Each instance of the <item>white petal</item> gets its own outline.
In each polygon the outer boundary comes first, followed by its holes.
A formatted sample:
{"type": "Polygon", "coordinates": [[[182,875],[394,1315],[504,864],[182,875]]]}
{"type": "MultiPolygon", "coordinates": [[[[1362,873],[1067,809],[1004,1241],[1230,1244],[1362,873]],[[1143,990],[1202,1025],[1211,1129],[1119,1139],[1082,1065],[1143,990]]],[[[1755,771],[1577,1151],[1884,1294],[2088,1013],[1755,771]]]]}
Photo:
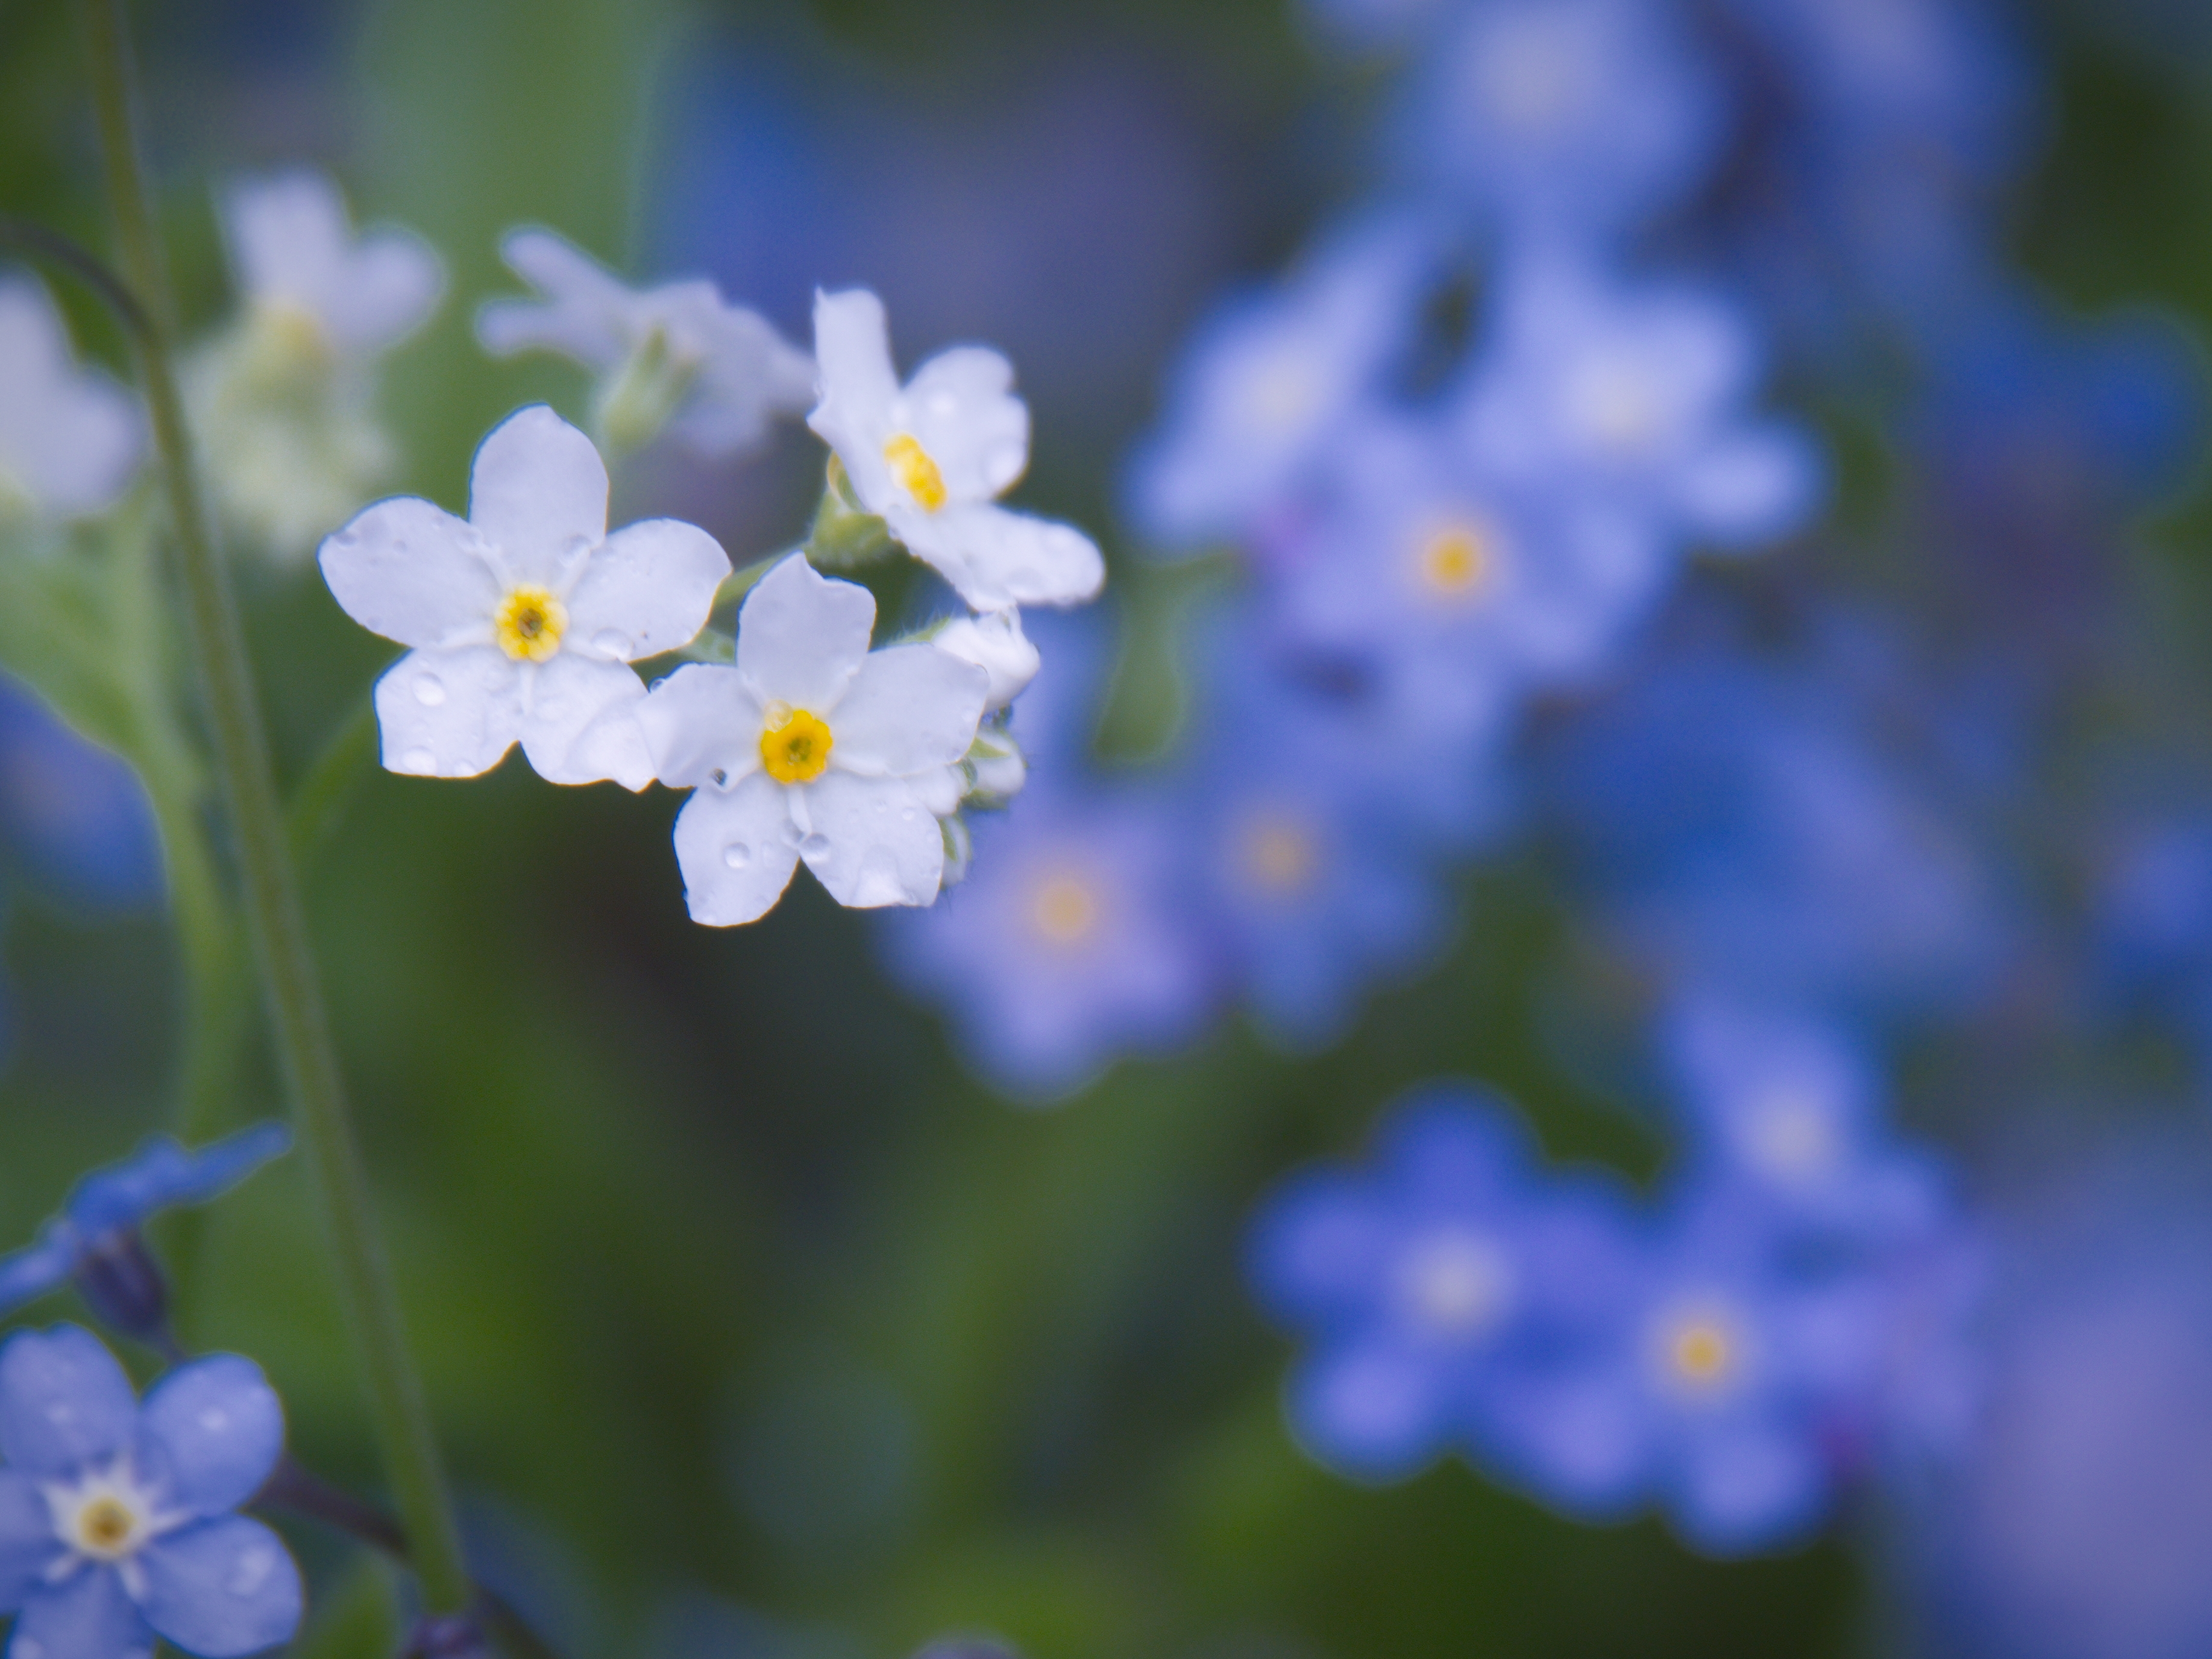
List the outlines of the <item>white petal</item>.
{"type": "Polygon", "coordinates": [[[687,906],[693,920],[707,926],[731,926],[753,921],[773,907],[788,883],[797,859],[784,788],[763,774],[757,773],[725,790],[710,786],[696,790],[677,820],[674,830],[675,850],[684,879],[687,906]]]}
{"type": "Polygon", "coordinates": [[[354,620],[379,635],[416,647],[442,647],[488,639],[492,617],[500,599],[501,586],[482,554],[483,539],[471,526],[420,498],[395,498],[369,507],[323,542],[317,560],[336,599],[354,620]]]}
{"type": "Polygon", "coordinates": [[[875,615],[875,601],[867,588],[822,576],[799,554],[793,554],[773,568],[748,595],[740,611],[735,664],[763,704],[778,700],[822,716],[836,707],[866,656],[875,615]]]}
{"type": "Polygon", "coordinates": [[[240,288],[253,300],[295,305],[322,320],[327,300],[337,283],[351,232],[347,210],[338,188],[327,176],[305,168],[234,183],[225,192],[221,210],[240,288]]]}
{"type": "Polygon", "coordinates": [[[1105,578],[1103,557],[1090,538],[1072,526],[987,504],[975,504],[925,515],[910,508],[888,516],[891,529],[915,555],[934,568],[975,610],[994,611],[1024,604],[1067,605],[1095,598],[1105,578]]]}
{"type": "Polygon", "coordinates": [[[881,301],[870,290],[854,289],[832,295],[817,291],[814,313],[815,352],[820,383],[820,401],[809,417],[809,425],[831,445],[843,462],[862,502],[877,514],[905,497],[892,482],[882,447],[895,432],[891,422],[899,389],[889,346],[887,323],[881,301]]]}
{"type": "Polygon", "coordinates": [[[816,399],[817,372],[812,357],[789,344],[758,313],[720,301],[718,295],[713,313],[701,320],[705,356],[695,389],[670,429],[696,453],[714,459],[754,448],[767,436],[770,417],[805,412],[816,399]]]}
{"type": "Polygon", "coordinates": [[[456,650],[417,650],[401,659],[379,679],[374,692],[384,766],[393,772],[421,775],[474,776],[494,767],[520,735],[523,726],[518,665],[493,646],[480,646],[456,650]]]}
{"type": "Polygon", "coordinates": [[[510,233],[501,246],[505,264],[545,295],[544,301],[511,299],[488,301],[478,312],[476,335],[486,351],[502,357],[533,347],[563,351],[593,368],[608,369],[618,363],[631,347],[628,322],[639,297],[568,240],[547,229],[523,228],[510,233]]]}
{"type": "Polygon", "coordinates": [[[866,775],[905,776],[954,763],[964,756],[975,738],[990,681],[984,670],[927,644],[910,644],[874,652],[866,659],[836,712],[830,763],[836,768],[866,775]]]}
{"type": "Polygon", "coordinates": [[[913,436],[939,468],[950,503],[991,501],[1012,487],[1027,467],[1030,445],[1030,418],[1024,402],[1012,394],[1013,370],[1004,356],[988,348],[969,346],[945,350],[921,365],[899,400],[893,420],[899,429],[913,436]]]}
{"type": "Polygon", "coordinates": [[[720,583],[730,574],[731,565],[720,544],[704,531],[681,521],[663,519],[634,524],[608,538],[594,552],[567,599],[572,636],[567,647],[609,660],[634,661],[680,647],[695,639],[708,620],[720,583]]]}
{"type": "Polygon", "coordinates": [[[1026,687],[1041,666],[1038,651],[1022,629],[1018,610],[1010,608],[982,616],[954,619],[931,636],[931,642],[941,650],[984,668],[990,678],[985,708],[992,711],[1005,707],[1026,687]]]}
{"type": "Polygon", "coordinates": [[[651,688],[637,714],[659,780],[673,788],[705,786],[717,770],[730,782],[759,769],[763,714],[761,704],[738,669],[714,665],[686,665],[651,688]]]}
{"type": "Polygon", "coordinates": [[[604,464],[589,438],[541,404],[516,411],[487,436],[476,455],[471,476],[471,521],[495,550],[508,579],[562,589],[582,558],[605,536],[609,483],[604,464]]]}
{"type": "Polygon", "coordinates": [[[833,769],[804,789],[811,832],[800,844],[800,854],[823,886],[841,904],[854,908],[931,904],[941,886],[945,846],[939,822],[908,784],[896,778],[862,777],[833,769]]]}
{"type": "Polygon", "coordinates": [[[430,246],[414,233],[396,228],[380,230],[361,239],[350,251],[343,270],[342,288],[332,295],[324,321],[334,342],[343,352],[366,356],[387,349],[419,328],[435,310],[446,288],[442,263],[430,246]]]}
{"type": "Polygon", "coordinates": [[[646,690],[635,672],[621,662],[594,661],[562,650],[544,663],[526,667],[520,739],[533,769],[550,782],[582,784],[612,779],[632,789],[641,789],[653,776],[652,757],[635,714],[646,690]]]}
{"type": "Polygon", "coordinates": [[[80,370],[71,360],[69,338],[60,314],[42,287],[27,281],[0,280],[0,471],[27,491],[40,512],[60,520],[102,511],[121,493],[143,451],[143,431],[136,399],[102,375],[80,370]]]}

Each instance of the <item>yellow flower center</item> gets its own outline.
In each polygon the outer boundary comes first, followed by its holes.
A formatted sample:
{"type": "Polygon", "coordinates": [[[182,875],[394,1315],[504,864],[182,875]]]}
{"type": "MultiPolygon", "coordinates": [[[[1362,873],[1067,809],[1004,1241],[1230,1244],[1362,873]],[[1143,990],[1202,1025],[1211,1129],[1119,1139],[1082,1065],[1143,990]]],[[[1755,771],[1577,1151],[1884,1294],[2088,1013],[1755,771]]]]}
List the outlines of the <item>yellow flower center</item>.
{"type": "Polygon", "coordinates": [[[1474,525],[1460,523],[1448,526],[1423,538],[1417,550],[1416,566],[1421,580],[1434,594],[1453,599],[1466,598],[1485,586],[1495,569],[1487,538],[1474,525]]]}
{"type": "Polygon", "coordinates": [[[286,362],[320,368],[338,356],[319,318],[302,305],[289,299],[267,299],[254,301],[254,323],[264,348],[286,362]]]}
{"type": "Polygon", "coordinates": [[[1289,893],[1308,885],[1319,862],[1313,836],[1299,823],[1273,816],[1248,825],[1243,850],[1247,870],[1260,886],[1273,892],[1289,893]]]}
{"type": "Polygon", "coordinates": [[[1723,1380],[1735,1364],[1734,1345],[1728,1334],[1717,1322],[1707,1317],[1686,1322],[1675,1331],[1668,1346],[1668,1357],[1677,1374],[1685,1382],[1700,1388],[1711,1387],[1723,1380]]]}
{"type": "Polygon", "coordinates": [[[780,702],[770,704],[764,713],[764,726],[759,742],[763,769],[777,781],[787,785],[807,783],[817,777],[826,768],[834,741],[830,728],[815,714],[780,702]]]}
{"type": "Polygon", "coordinates": [[[549,589],[526,583],[510,589],[495,615],[496,639],[501,649],[514,660],[542,663],[557,653],[568,623],[566,607],[549,589]]]}
{"type": "Polygon", "coordinates": [[[884,445],[884,457],[896,479],[915,502],[926,511],[934,513],[945,506],[948,496],[939,467],[918,441],[910,434],[901,434],[893,437],[884,445]]]}
{"type": "Polygon", "coordinates": [[[65,1540],[82,1553],[106,1560],[118,1560],[131,1553],[144,1539],[147,1519],[136,1508],[112,1492],[98,1492],[82,1504],[69,1518],[63,1530],[65,1540]]]}
{"type": "Polygon", "coordinates": [[[1038,933],[1051,944],[1066,946],[1077,944],[1093,931],[1098,921],[1099,905],[1092,888],[1077,877],[1064,872],[1054,874],[1038,884],[1032,898],[1031,920],[1038,933]]]}

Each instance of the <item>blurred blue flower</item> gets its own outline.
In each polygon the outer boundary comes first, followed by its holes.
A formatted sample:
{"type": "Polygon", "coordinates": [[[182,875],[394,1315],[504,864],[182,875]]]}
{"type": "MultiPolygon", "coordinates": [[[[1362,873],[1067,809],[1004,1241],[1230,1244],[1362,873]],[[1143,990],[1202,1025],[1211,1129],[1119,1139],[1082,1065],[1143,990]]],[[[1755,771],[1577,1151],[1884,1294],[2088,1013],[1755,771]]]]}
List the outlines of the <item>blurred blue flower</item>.
{"type": "Polygon", "coordinates": [[[1504,1431],[1516,1449],[1517,1478],[1535,1494],[1571,1514],[1602,1519],[1655,1499],[1686,1541],[1708,1553],[1735,1556],[1798,1543],[1825,1521],[1832,1498],[1836,1455],[1872,1393],[1881,1346],[1880,1284],[1869,1274],[1809,1277],[1777,1259],[1762,1206],[1723,1186],[1695,1182],[1677,1191],[1631,1273],[1632,1285],[1601,1335],[1534,1388],[1515,1389],[1503,1403],[1504,1431]]]}
{"type": "Polygon", "coordinates": [[[1564,1362],[1598,1330],[1626,1277],[1629,1230],[1624,1192],[1595,1173],[1540,1179],[1522,1118],[1502,1101],[1468,1086],[1443,1085],[1419,1091],[1382,1121],[1369,1169],[1314,1169],[1284,1184],[1255,1220],[1247,1243],[1249,1273],[1265,1310],[1310,1343],[1289,1386],[1288,1409],[1298,1440],[1322,1462],[1362,1480],[1390,1480],[1410,1475],[1449,1450],[1494,1468],[1519,1469],[1524,1459],[1505,1417],[1508,1400],[1544,1393],[1564,1362]]]}
{"type": "Polygon", "coordinates": [[[1322,468],[1323,499],[1263,549],[1267,617],[1297,644],[1417,680],[1422,702],[1480,711],[1499,698],[1591,673],[1655,599],[1673,564],[1670,547],[1642,520],[1584,495],[1573,482],[1500,475],[1445,422],[1420,416],[1372,417],[1346,435],[1322,468]]]}
{"type": "Polygon", "coordinates": [[[1652,972],[1721,993],[1842,1013],[1887,1014],[1962,1006],[1985,993],[2006,955],[2014,925],[1983,851],[1936,790],[1875,740],[1872,719],[1820,665],[1788,666],[1726,647],[1669,659],[1559,733],[1543,755],[1543,775],[1559,829],[1606,933],[1652,972]]]}
{"type": "Polygon", "coordinates": [[[1580,239],[1620,232],[1654,216],[1686,197],[1715,160],[1728,128],[1728,91],[1668,0],[1474,0],[1425,43],[1390,140],[1399,169],[1432,185],[1509,239],[1580,239]]]}
{"type": "Polygon", "coordinates": [[[1688,1138],[1689,1162],[1711,1178],[1738,1186],[1747,1199],[1763,1198],[1777,1226],[1838,1243],[1893,1243],[1928,1230],[1946,1212],[1941,1169],[1931,1156],[1902,1144],[1887,1126],[1879,1055],[1862,1034],[1838,1020],[1692,990],[1676,997],[1661,1022],[1659,1039],[1672,1073],[1688,1138]]]}
{"type": "Polygon", "coordinates": [[[281,1539],[260,1522],[232,1512],[252,1498],[276,1465],[284,1441],[282,1407],[255,1364],[235,1355],[210,1356],[172,1370],[138,1403],[128,1376],[94,1337],[73,1326],[16,1333],[0,1351],[0,1607],[15,1614],[9,1652],[60,1659],[136,1659],[159,1637],[204,1659],[230,1659],[289,1641],[301,1623],[301,1577],[281,1539]]]}
{"type": "Polygon", "coordinates": [[[1218,1002],[1212,949],[1181,901],[1180,866],[1192,842],[1186,814],[1160,790],[1056,776],[1037,770],[1010,813],[977,816],[973,874],[929,908],[884,918],[880,934],[889,969],[915,994],[940,1004],[954,1024],[956,1048],[981,1075],[1009,1095],[1045,1102],[1073,1094],[1124,1054],[1170,1052],[1203,1030],[1218,1002]]]}
{"type": "Polygon", "coordinates": [[[1422,292],[1434,278],[1443,244],[1434,227],[1419,216],[1384,210],[1336,228],[1278,285],[1231,297],[1194,333],[1171,374],[1158,425],[1130,457],[1125,507],[1138,529],[1161,552],[1188,552],[1241,538],[1284,511],[1310,485],[1313,465],[1340,431],[1363,413],[1418,329],[1422,292]]]}
{"type": "Polygon", "coordinates": [[[1756,416],[1750,405],[1764,373],[1763,349],[1747,312],[1714,292],[1672,283],[1626,286],[1578,260],[1545,252],[1527,256],[1499,275],[1493,337],[1475,362],[1461,411],[1468,442],[1496,473],[1577,495],[1644,523],[1674,542],[1749,550],[1805,527],[1824,503],[1826,466],[1818,445],[1796,424],[1756,416]]]}
{"type": "MultiPolygon", "coordinates": [[[[258,1123],[191,1152],[167,1135],[149,1138],[127,1160],[84,1175],[72,1189],[61,1213],[44,1224],[34,1243],[0,1259],[0,1316],[4,1316],[71,1279],[96,1275],[110,1259],[135,1251],[135,1231],[156,1212],[176,1206],[204,1203],[221,1194],[289,1148],[292,1138],[286,1126],[272,1121],[258,1123]]],[[[150,1310],[133,1305],[141,1291],[118,1298],[94,1293],[102,1286],[86,1285],[100,1311],[132,1335],[150,1335],[161,1324],[158,1283],[150,1310]]]]}
{"type": "Polygon", "coordinates": [[[1203,633],[1196,726],[1187,740],[1178,777],[1197,839],[1186,866],[1189,906],[1218,929],[1230,972],[1260,1024],[1277,1042],[1298,1049],[1326,1046],[1341,1036],[1365,985],[1375,977],[1409,970],[1446,942],[1453,914],[1426,827],[1498,819],[1498,806],[1478,799],[1486,777],[1479,750],[1461,748],[1446,712],[1375,720],[1370,700],[1332,695],[1288,673],[1247,616],[1230,615],[1203,633]]]}

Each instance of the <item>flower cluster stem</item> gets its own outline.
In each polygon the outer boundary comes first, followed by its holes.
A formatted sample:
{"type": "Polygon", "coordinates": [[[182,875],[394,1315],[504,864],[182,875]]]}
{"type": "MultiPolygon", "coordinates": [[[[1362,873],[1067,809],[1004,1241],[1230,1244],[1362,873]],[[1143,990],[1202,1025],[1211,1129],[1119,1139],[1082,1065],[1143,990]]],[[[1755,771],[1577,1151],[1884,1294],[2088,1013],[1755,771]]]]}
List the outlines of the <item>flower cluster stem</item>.
{"type": "Polygon", "coordinates": [[[124,0],[77,0],[88,38],[94,97],[125,277],[144,313],[136,343],[174,534],[191,648],[207,708],[222,790],[235,834],[246,919],[262,971],[276,1049],[293,1097],[299,1142],[320,1204],[344,1312],[360,1352],[382,1456],[428,1611],[458,1614],[470,1605],[471,1587],[421,1385],[404,1340],[398,1305],[352,1131],[299,896],[236,605],[205,515],[172,357],[173,317],[166,262],[141,160],[124,0]]]}

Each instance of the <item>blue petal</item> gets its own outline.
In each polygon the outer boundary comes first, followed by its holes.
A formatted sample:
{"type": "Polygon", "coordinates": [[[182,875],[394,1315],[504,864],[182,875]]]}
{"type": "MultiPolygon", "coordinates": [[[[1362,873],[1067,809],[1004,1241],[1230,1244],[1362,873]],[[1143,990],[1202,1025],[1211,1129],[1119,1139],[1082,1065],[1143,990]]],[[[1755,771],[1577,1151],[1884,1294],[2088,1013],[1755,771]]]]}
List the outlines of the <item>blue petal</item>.
{"type": "Polygon", "coordinates": [[[284,1422],[281,1404],[257,1364],[238,1355],[216,1355],[193,1361],[169,1373],[149,1392],[140,1413],[143,1473],[164,1485],[172,1500],[195,1515],[210,1516],[232,1510],[247,1501],[266,1480],[283,1448],[284,1422]]]}
{"type": "Polygon", "coordinates": [[[1349,1478],[1372,1482],[1395,1482],[1416,1474],[1443,1450],[1454,1426],[1445,1379],[1436,1359],[1370,1342],[1312,1356],[1291,1377],[1287,1402],[1294,1436],[1311,1456],[1349,1478]]]}
{"type": "Polygon", "coordinates": [[[57,1536],[51,1508],[36,1480],[14,1469],[0,1469],[0,1613],[15,1611],[44,1582],[45,1571],[64,1548],[57,1536]]]}
{"type": "Polygon", "coordinates": [[[302,1619],[303,1591],[300,1571],[280,1538],[266,1526],[246,1516],[229,1516],[198,1522],[146,1546],[138,1557],[147,1581],[142,1607],[146,1619],[170,1643],[204,1659],[234,1659],[290,1639],[302,1619]]]}
{"type": "Polygon", "coordinates": [[[213,1198],[289,1147],[289,1131],[274,1121],[257,1124],[193,1152],[187,1152],[173,1137],[150,1137],[128,1160],[85,1176],[70,1197],[65,1209],[70,1220],[88,1238],[118,1227],[136,1226],[157,1211],[177,1204],[203,1202],[213,1198]]]}
{"type": "Polygon", "coordinates": [[[0,1260],[0,1316],[9,1314],[64,1283],[75,1270],[81,1239],[75,1228],[64,1218],[47,1223],[35,1243],[0,1260]]]}
{"type": "Polygon", "coordinates": [[[0,1346],[0,1456],[33,1474],[64,1474],[90,1461],[108,1456],[129,1443],[137,1411],[130,1379],[105,1346],[82,1328],[60,1324],[46,1332],[21,1331],[0,1346]]]}
{"type": "Polygon", "coordinates": [[[98,1565],[79,1571],[64,1583],[32,1595],[17,1618],[7,1651],[7,1659],[146,1659],[153,1649],[153,1632],[131,1601],[112,1566],[98,1565]]]}

